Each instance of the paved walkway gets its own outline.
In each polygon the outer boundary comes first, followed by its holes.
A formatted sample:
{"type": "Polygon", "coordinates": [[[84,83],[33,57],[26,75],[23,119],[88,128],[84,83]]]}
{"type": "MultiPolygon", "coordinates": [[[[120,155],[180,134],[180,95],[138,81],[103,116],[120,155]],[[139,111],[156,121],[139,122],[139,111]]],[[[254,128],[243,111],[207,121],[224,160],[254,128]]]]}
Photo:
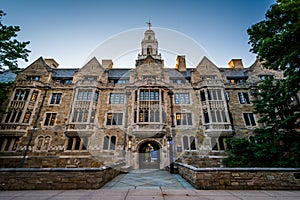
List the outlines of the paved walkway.
{"type": "Polygon", "coordinates": [[[108,183],[101,188],[104,189],[119,189],[123,190],[132,189],[161,189],[159,188],[166,189],[180,190],[191,189],[195,189],[187,181],[177,174],[171,174],[168,172],[163,170],[149,169],[145,169],[141,170],[135,170],[131,171],[127,174],[122,174],[118,176],[108,183]]]}
{"type": "Polygon", "coordinates": [[[159,170],[136,170],[126,174],[122,174],[114,179],[99,190],[50,190],[18,191],[0,191],[0,200],[299,200],[300,195],[300,191],[277,191],[233,190],[196,190],[178,175],[159,170]]]}
{"type": "Polygon", "coordinates": [[[49,190],[43,191],[39,190],[35,191],[0,191],[0,199],[3,200],[299,200],[300,195],[300,191],[247,191],[234,190],[230,191],[218,190],[169,190],[165,189],[143,190],[121,190],[101,189],[99,190],[49,190]]]}

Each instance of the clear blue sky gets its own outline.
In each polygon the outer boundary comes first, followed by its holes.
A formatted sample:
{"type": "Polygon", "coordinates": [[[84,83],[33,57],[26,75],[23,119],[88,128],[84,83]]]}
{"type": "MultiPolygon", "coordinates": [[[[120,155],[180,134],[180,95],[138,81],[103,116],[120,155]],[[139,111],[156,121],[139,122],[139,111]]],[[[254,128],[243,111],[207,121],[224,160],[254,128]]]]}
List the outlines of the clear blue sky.
{"type": "MultiPolygon", "coordinates": [[[[31,41],[28,47],[31,51],[29,59],[29,63],[20,63],[21,67],[25,67],[41,56],[48,58],[52,57],[60,63],[60,67],[82,67],[82,66],[90,52],[94,50],[99,44],[111,36],[130,29],[146,27],[145,22],[150,19],[154,27],[166,28],[175,30],[185,34],[192,38],[204,47],[213,62],[218,66],[222,67],[227,66],[228,61],[232,58],[242,58],[245,66],[248,67],[254,62],[256,55],[249,52],[250,46],[248,42],[247,28],[263,19],[266,12],[276,0],[162,0],[140,1],[94,0],[0,0],[0,9],[7,13],[2,22],[8,25],[19,25],[21,28],[18,39],[24,41],[31,41]]],[[[136,39],[139,44],[142,36],[136,39]]]]}

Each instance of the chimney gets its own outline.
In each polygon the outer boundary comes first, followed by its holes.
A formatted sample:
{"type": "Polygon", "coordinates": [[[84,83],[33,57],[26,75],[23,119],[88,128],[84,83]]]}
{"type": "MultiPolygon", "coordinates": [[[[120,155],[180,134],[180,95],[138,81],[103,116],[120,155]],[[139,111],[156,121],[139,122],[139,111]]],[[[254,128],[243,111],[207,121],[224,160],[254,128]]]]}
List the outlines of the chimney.
{"type": "Polygon", "coordinates": [[[112,60],[102,60],[102,66],[106,69],[112,69],[113,68],[113,64],[112,60]]]}
{"type": "Polygon", "coordinates": [[[58,68],[59,64],[52,58],[45,58],[44,60],[46,64],[50,67],[55,69],[58,68]]]}
{"type": "Polygon", "coordinates": [[[181,55],[182,56],[177,56],[176,62],[176,66],[175,67],[178,71],[183,72],[187,71],[186,70],[186,65],[185,56],[181,55]]]}
{"type": "Polygon", "coordinates": [[[242,61],[242,59],[231,59],[228,64],[229,68],[239,68],[240,69],[244,68],[242,61]]]}

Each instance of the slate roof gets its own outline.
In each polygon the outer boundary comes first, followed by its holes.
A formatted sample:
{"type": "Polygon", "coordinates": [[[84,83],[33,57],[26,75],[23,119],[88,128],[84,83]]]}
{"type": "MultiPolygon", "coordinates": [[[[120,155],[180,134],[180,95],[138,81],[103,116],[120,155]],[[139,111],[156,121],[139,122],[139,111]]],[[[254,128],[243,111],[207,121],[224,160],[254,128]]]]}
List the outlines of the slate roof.
{"type": "Polygon", "coordinates": [[[193,68],[187,68],[186,72],[179,72],[178,70],[174,69],[167,69],[168,71],[169,77],[176,78],[184,77],[186,78],[190,78],[191,76],[191,70],[192,72],[193,68]]]}
{"type": "Polygon", "coordinates": [[[247,74],[247,69],[243,68],[245,69],[229,68],[220,68],[220,71],[223,72],[224,72],[225,76],[228,77],[233,77],[231,78],[238,77],[245,77],[249,76],[247,74]]]}
{"type": "Polygon", "coordinates": [[[129,78],[130,76],[130,71],[133,69],[127,69],[129,68],[125,69],[125,68],[123,69],[113,69],[109,70],[109,72],[108,77],[111,78],[129,78]]]}
{"type": "Polygon", "coordinates": [[[12,72],[9,70],[5,70],[4,72],[0,73],[0,82],[2,83],[6,83],[14,81],[16,77],[16,74],[12,72]]]}
{"type": "Polygon", "coordinates": [[[63,69],[55,69],[52,76],[54,78],[73,78],[74,74],[80,69],[77,68],[68,68],[63,69]]]}

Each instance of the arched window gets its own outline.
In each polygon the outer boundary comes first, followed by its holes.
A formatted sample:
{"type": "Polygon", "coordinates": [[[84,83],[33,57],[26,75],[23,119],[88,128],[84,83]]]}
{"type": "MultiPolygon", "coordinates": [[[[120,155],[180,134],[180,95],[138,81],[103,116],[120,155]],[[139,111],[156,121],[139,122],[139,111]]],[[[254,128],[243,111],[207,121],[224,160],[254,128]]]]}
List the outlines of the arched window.
{"type": "Polygon", "coordinates": [[[51,137],[49,136],[44,136],[40,135],[40,137],[39,135],[35,141],[35,150],[38,151],[48,151],[50,147],[51,139],[51,137]]]}
{"type": "Polygon", "coordinates": [[[148,40],[151,40],[151,35],[149,35],[148,38],[148,40]]]}
{"type": "Polygon", "coordinates": [[[116,140],[116,136],[110,136],[112,137],[108,136],[105,136],[104,139],[103,146],[103,150],[115,150],[116,140]]]}
{"type": "Polygon", "coordinates": [[[195,137],[194,136],[190,136],[190,150],[196,150],[195,137]]]}
{"type": "Polygon", "coordinates": [[[106,150],[108,150],[109,142],[109,136],[105,136],[104,139],[103,149],[106,150]]]}
{"type": "Polygon", "coordinates": [[[46,136],[44,142],[44,144],[42,149],[44,150],[48,150],[50,146],[50,140],[51,140],[50,136],[46,136]]]}
{"type": "Polygon", "coordinates": [[[44,142],[44,137],[43,136],[39,136],[36,143],[36,150],[38,151],[42,150],[43,140],[44,142]]]}
{"type": "Polygon", "coordinates": [[[152,46],[148,46],[147,49],[147,55],[152,55],[152,46]]]}
{"type": "Polygon", "coordinates": [[[184,150],[189,150],[188,139],[187,135],[186,137],[185,135],[183,138],[183,144],[184,150]]]}
{"type": "Polygon", "coordinates": [[[194,136],[189,136],[191,137],[185,136],[183,136],[183,149],[186,150],[194,150],[198,149],[196,147],[196,140],[194,136]]]}
{"type": "Polygon", "coordinates": [[[116,137],[114,136],[111,137],[110,150],[115,150],[116,141],[116,137]]]}

